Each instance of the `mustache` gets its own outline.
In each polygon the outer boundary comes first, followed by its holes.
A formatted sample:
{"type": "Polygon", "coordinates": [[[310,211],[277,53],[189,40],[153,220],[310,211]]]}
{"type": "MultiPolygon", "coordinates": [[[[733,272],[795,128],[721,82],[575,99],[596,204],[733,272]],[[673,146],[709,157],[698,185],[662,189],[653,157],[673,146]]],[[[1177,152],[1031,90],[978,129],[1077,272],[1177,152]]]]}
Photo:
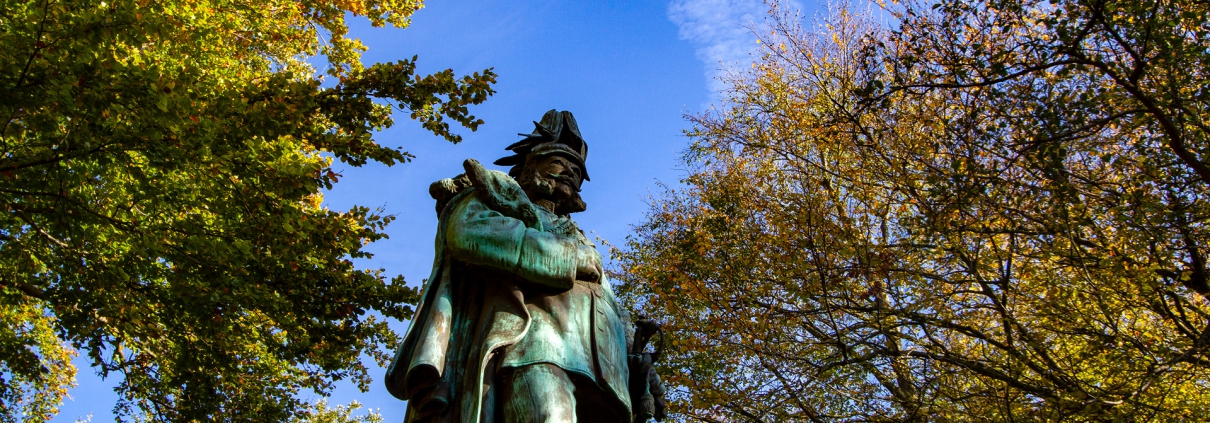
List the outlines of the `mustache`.
{"type": "Polygon", "coordinates": [[[550,173],[545,173],[544,176],[549,179],[565,183],[566,184],[573,188],[576,192],[580,192],[580,188],[573,177],[567,175],[550,173]]]}

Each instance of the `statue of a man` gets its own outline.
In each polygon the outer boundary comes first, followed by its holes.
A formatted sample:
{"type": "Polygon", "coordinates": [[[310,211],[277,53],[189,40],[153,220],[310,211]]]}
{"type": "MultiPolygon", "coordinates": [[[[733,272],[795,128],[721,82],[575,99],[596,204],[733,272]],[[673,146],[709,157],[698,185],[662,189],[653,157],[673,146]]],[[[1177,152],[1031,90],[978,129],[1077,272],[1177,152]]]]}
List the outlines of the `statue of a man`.
{"type": "Polygon", "coordinates": [[[392,395],[409,401],[406,422],[572,422],[576,421],[631,422],[627,359],[629,323],[602,275],[600,254],[568,215],[587,208],[579,195],[581,182],[589,179],[585,165],[587,147],[570,112],[550,110],[537,122],[535,132],[507,148],[514,154],[494,162],[511,168],[508,174],[485,169],[472,159],[465,162],[466,174],[434,183],[429,192],[438,200],[439,223],[434,271],[425,285],[421,304],[385,380],[392,395]]]}

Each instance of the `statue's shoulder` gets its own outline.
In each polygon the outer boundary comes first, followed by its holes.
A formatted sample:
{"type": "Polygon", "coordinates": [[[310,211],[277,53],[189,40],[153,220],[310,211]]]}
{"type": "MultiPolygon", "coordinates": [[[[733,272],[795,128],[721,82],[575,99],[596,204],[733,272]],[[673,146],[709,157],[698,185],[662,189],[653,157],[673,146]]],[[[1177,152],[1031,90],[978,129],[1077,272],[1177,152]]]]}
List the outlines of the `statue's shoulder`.
{"type": "Polygon", "coordinates": [[[487,207],[508,216],[522,220],[528,226],[539,230],[543,227],[539,217],[539,208],[531,203],[521,187],[513,178],[503,172],[485,169],[481,164],[473,159],[467,159],[464,163],[465,173],[452,178],[442,179],[430,185],[430,194],[437,202],[436,209],[439,216],[451,201],[467,191],[474,191],[474,197],[487,207]]]}

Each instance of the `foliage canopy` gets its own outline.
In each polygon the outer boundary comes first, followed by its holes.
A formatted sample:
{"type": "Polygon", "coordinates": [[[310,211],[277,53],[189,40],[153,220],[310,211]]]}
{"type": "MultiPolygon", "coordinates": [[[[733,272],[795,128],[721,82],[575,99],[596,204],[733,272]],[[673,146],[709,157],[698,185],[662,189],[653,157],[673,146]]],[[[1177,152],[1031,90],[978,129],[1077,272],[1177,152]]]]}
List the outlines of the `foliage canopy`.
{"type": "Polygon", "coordinates": [[[1191,420],[1210,411],[1210,308],[1207,280],[1210,126],[1210,10],[1204,2],[1079,1],[912,1],[884,8],[896,24],[889,29],[841,6],[815,28],[803,29],[797,16],[774,9],[761,58],[751,71],[732,79],[721,111],[694,117],[687,184],[653,201],[648,217],[620,254],[621,293],[643,313],[664,320],[675,346],[669,362],[682,416],[703,421],[1082,421],[1191,420]]]}
{"type": "Polygon", "coordinates": [[[0,308],[0,420],[41,420],[52,416],[73,376],[72,349],[85,351],[99,374],[120,376],[118,414],[173,421],[216,420],[283,421],[308,409],[296,396],[303,390],[327,391],[335,379],[352,378],[364,389],[369,380],[359,358],[365,353],[383,362],[398,338],[375,313],[388,318],[408,319],[417,293],[399,278],[388,283],[381,270],[354,269],[351,259],[368,256],[362,245],[383,238],[382,228],[393,218],[359,206],[345,212],[323,209],[321,191],[340,177],[331,168],[333,157],[356,167],[372,160],[389,165],[410,160],[408,153],[376,144],[371,134],[392,124],[393,110],[405,110],[426,129],[457,143],[450,121],[474,130],[480,123],[467,109],[492,95],[493,71],[458,77],[450,70],[427,75],[415,74],[416,59],[362,66],[360,42],[347,38],[346,15],[365,16],[376,26],[406,27],[420,0],[178,1],[4,0],[0,6],[0,116],[5,118],[0,136],[0,308]],[[308,61],[322,56],[328,83],[308,61]]]}

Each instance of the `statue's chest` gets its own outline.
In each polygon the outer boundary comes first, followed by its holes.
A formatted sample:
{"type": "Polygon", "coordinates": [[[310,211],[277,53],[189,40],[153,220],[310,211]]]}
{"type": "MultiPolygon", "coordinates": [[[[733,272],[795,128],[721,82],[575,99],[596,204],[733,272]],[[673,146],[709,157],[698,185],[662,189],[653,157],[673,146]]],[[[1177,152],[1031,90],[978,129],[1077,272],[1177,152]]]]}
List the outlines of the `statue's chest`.
{"type": "Polygon", "coordinates": [[[550,233],[561,236],[574,238],[582,244],[590,244],[587,239],[577,225],[571,218],[564,216],[559,216],[549,213],[543,213],[542,216],[544,227],[544,231],[550,233]]]}

